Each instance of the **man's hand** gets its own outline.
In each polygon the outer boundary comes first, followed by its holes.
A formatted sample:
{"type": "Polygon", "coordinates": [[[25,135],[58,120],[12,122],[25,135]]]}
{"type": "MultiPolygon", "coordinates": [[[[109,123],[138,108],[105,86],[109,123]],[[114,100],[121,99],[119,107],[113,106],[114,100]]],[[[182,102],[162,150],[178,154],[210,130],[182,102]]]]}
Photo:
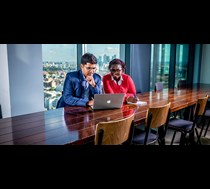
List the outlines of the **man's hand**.
{"type": "Polygon", "coordinates": [[[86,79],[91,86],[94,87],[96,86],[93,76],[87,76],[86,79]]]}
{"type": "Polygon", "coordinates": [[[89,106],[93,106],[94,102],[94,100],[91,100],[87,102],[88,107],[89,106]]]}

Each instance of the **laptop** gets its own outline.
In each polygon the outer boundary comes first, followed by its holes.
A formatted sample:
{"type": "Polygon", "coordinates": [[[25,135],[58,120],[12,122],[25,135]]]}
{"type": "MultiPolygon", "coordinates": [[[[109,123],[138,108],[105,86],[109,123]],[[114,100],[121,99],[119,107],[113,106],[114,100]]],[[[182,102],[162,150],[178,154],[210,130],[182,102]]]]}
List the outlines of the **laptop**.
{"type": "Polygon", "coordinates": [[[93,106],[90,107],[94,110],[105,109],[113,109],[120,108],[124,105],[123,104],[125,93],[116,93],[112,94],[111,93],[107,94],[95,94],[94,97],[94,102],[93,106]]]}

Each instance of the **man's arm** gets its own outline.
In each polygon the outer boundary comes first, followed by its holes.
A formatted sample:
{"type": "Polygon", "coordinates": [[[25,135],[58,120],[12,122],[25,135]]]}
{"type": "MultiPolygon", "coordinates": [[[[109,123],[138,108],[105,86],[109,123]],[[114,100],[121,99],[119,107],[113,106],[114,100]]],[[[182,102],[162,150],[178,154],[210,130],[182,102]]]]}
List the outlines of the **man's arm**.
{"type": "Polygon", "coordinates": [[[101,77],[101,76],[97,74],[94,79],[94,84],[96,85],[91,85],[90,90],[91,90],[90,97],[92,100],[94,98],[94,94],[101,94],[102,92],[101,77]]]}
{"type": "MultiPolygon", "coordinates": [[[[77,81],[68,74],[67,75],[64,83],[63,98],[65,103],[70,106],[86,106],[86,104],[88,101],[87,99],[79,98],[80,97],[75,97],[75,82],[79,82],[79,80],[77,81]]],[[[81,89],[82,91],[82,88],[81,89]]]]}

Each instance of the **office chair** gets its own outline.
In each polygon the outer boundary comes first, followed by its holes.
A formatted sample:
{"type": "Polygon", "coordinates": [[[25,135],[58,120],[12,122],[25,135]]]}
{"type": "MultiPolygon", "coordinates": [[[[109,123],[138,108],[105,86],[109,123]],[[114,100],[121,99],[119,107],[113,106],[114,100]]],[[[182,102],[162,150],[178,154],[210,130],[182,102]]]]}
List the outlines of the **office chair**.
{"type": "Polygon", "coordinates": [[[165,145],[165,136],[167,131],[167,127],[169,119],[170,111],[170,105],[171,103],[170,102],[165,105],[156,107],[150,107],[147,111],[146,117],[145,126],[144,130],[142,130],[138,127],[139,128],[135,128],[133,137],[132,142],[134,144],[141,144],[145,145],[150,144],[154,144],[157,140],[160,146],[161,145],[165,145]]]}
{"type": "MultiPolygon", "coordinates": [[[[204,114],[204,121],[207,120],[208,120],[208,121],[205,132],[204,133],[203,137],[205,137],[207,133],[210,123],[210,110],[206,110],[204,114]]],[[[204,122],[201,128],[200,134],[200,138],[204,129],[205,123],[206,122],[204,122]]]]}
{"type": "Polygon", "coordinates": [[[185,89],[187,86],[187,81],[185,80],[178,80],[177,88],[180,89],[185,89]]]}
{"type": "Polygon", "coordinates": [[[154,90],[158,92],[158,91],[162,91],[164,87],[162,82],[156,82],[155,85],[155,89],[154,90]]]}
{"type": "Polygon", "coordinates": [[[96,125],[95,136],[95,137],[94,141],[95,145],[108,145],[131,144],[132,137],[133,133],[134,125],[134,114],[131,115],[131,116],[118,120],[106,122],[101,122],[96,125]]]}
{"type": "MultiPolygon", "coordinates": [[[[203,136],[204,138],[206,136],[210,123],[210,102],[208,99],[206,106],[206,110],[204,116],[205,119],[209,120],[207,124],[206,129],[203,136]]],[[[202,135],[202,132],[204,128],[204,124],[203,127],[202,126],[200,136],[202,135]]]]}
{"type": "Polygon", "coordinates": [[[205,112],[206,103],[207,103],[208,96],[202,98],[201,98],[200,98],[196,101],[198,102],[188,107],[188,113],[189,114],[185,113],[185,119],[177,118],[175,118],[169,121],[168,125],[168,129],[170,129],[174,130],[174,133],[172,138],[171,145],[173,144],[176,133],[177,132],[181,132],[180,145],[184,144],[188,145],[188,141],[186,137],[188,133],[191,140],[192,138],[190,137],[193,137],[193,142],[194,140],[194,136],[193,136],[189,134],[194,134],[194,130],[197,136],[197,142],[200,143],[200,136],[196,127],[197,122],[198,123],[200,117],[201,119],[205,112]]]}

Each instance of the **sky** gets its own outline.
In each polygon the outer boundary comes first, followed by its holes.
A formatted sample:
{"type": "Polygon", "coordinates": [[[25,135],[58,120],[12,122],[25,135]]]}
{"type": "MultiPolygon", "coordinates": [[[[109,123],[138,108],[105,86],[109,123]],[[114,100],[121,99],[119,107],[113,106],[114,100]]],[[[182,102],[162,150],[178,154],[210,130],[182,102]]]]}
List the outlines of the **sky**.
{"type": "MultiPolygon", "coordinates": [[[[75,57],[76,53],[76,45],[74,44],[43,44],[42,47],[42,52],[43,61],[76,61],[75,57]]],[[[119,49],[120,45],[118,44],[88,44],[87,47],[87,52],[93,53],[96,57],[101,56],[102,56],[105,54],[109,56],[113,56],[115,53],[119,58],[119,49]]]]}

